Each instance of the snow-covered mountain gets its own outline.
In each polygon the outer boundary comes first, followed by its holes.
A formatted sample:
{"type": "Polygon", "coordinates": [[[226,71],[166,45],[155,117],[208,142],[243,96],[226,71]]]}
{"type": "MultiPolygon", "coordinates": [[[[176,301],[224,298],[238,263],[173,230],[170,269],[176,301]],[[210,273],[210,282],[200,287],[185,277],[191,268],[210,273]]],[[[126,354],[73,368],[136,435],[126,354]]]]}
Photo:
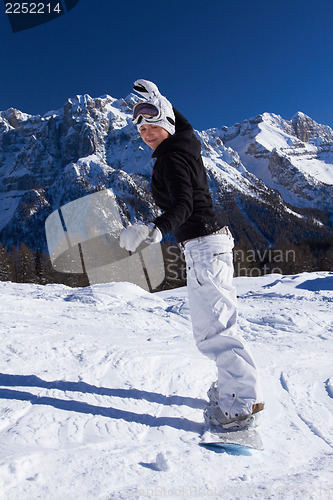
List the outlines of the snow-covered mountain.
{"type": "Polygon", "coordinates": [[[219,134],[224,143],[237,151],[245,168],[264,181],[267,186],[278,190],[285,201],[297,207],[315,207],[325,210],[332,211],[333,199],[333,130],[327,126],[320,125],[304,114],[299,112],[289,121],[284,120],[279,116],[267,113],[225,129],[219,134]]]}
{"type": "Polygon", "coordinates": [[[177,499],[291,499],[318,500],[333,498],[333,409],[332,326],[333,273],[318,273],[287,276],[272,274],[257,278],[235,278],[239,299],[239,328],[253,352],[261,374],[265,404],[260,431],[265,448],[263,452],[202,448],[198,443],[204,428],[203,409],[207,403],[206,391],[216,376],[215,364],[197,351],[193,337],[185,287],[151,294],[130,283],[115,283],[75,289],[56,284],[44,286],[30,284],[0,283],[1,350],[0,357],[0,500],[27,500],[36,499],[59,500],[137,500],[162,498],[177,499]]]}
{"type": "MultiPolygon", "coordinates": [[[[138,98],[131,94],[124,99],[115,99],[107,95],[99,98],[84,95],[69,99],[60,110],[48,112],[45,116],[32,116],[11,108],[0,113],[0,243],[9,247],[23,242],[33,249],[46,250],[44,223],[48,215],[64,204],[106,187],[111,188],[116,196],[124,223],[138,219],[151,220],[158,212],[149,190],[149,180],[152,167],[151,152],[139,137],[131,121],[131,109],[138,98]]],[[[211,129],[197,133],[202,143],[202,152],[216,206],[231,228],[238,243],[245,243],[256,248],[288,241],[299,241],[305,238],[320,238],[332,236],[333,132],[329,127],[320,125],[299,112],[290,122],[272,114],[264,114],[229,128],[211,129]]]]}

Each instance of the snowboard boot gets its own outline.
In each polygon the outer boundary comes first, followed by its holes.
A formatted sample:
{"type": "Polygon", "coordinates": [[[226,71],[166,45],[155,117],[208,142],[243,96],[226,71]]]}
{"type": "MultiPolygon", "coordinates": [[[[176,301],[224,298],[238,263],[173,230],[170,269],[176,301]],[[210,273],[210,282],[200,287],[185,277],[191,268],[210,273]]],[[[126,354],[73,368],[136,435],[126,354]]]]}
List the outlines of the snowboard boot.
{"type": "Polygon", "coordinates": [[[216,381],[212,383],[208,391],[207,390],[207,395],[209,400],[209,404],[218,404],[219,396],[217,386],[218,386],[218,382],[216,379],[216,381]]]}
{"type": "Polygon", "coordinates": [[[251,414],[243,415],[235,415],[232,419],[227,412],[223,412],[218,402],[219,398],[217,386],[217,381],[212,383],[207,393],[210,402],[204,410],[204,418],[207,425],[214,427],[221,427],[226,429],[230,428],[241,429],[245,429],[258,426],[260,422],[260,415],[257,414],[264,409],[264,403],[257,403],[253,405],[251,414]]]}

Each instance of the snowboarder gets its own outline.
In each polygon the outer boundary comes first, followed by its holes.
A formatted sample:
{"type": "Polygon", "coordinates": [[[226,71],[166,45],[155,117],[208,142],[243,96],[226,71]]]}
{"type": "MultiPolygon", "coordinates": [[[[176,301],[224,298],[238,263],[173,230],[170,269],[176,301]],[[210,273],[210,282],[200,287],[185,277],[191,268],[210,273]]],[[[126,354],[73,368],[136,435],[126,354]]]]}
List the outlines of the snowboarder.
{"type": "Polygon", "coordinates": [[[251,354],[237,330],[237,301],[235,289],[232,284],[233,274],[233,238],[228,227],[224,225],[214,211],[206,174],[201,155],[201,145],[190,124],[159,91],[154,83],[142,79],[135,81],[133,89],[146,99],[136,104],[133,110],[133,119],[144,142],[154,151],[152,155],[156,160],[152,176],[151,187],[155,202],[164,212],[154,220],[146,224],[129,225],[120,235],[120,246],[134,252],[141,242],[158,243],[166,233],[173,232],[178,245],[184,250],[187,269],[187,285],[193,332],[197,347],[202,353],[215,361],[218,373],[218,380],[212,384],[208,392],[210,402],[203,412],[208,425],[227,428],[231,426],[247,427],[258,423],[257,414],[263,409],[258,372],[251,354]]]}

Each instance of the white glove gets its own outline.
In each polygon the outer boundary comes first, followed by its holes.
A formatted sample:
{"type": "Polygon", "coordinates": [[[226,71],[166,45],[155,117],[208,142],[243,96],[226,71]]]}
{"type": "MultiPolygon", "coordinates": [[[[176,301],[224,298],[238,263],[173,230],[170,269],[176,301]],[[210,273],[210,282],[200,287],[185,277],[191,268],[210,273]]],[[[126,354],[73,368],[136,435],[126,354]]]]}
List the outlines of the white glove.
{"type": "Polygon", "coordinates": [[[134,252],[143,241],[147,243],[158,243],[162,238],[162,233],[154,224],[150,223],[146,225],[140,224],[130,225],[120,233],[120,241],[119,243],[121,248],[124,248],[128,251],[134,252]]]}
{"type": "Polygon", "coordinates": [[[133,89],[145,98],[149,100],[150,101],[155,99],[161,97],[161,95],[159,91],[157,86],[152,82],[143,79],[139,79],[134,82],[134,84],[133,89]]]}
{"type": "Polygon", "coordinates": [[[152,223],[148,223],[147,225],[149,229],[149,235],[145,242],[150,244],[159,243],[162,239],[163,236],[159,228],[152,223]]]}

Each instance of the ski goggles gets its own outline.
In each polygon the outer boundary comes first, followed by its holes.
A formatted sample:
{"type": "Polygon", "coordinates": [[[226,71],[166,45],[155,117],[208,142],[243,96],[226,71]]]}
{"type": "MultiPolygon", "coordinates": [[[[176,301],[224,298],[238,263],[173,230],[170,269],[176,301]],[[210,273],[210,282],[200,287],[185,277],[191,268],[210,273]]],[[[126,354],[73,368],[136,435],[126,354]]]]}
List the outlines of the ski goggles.
{"type": "Polygon", "coordinates": [[[132,121],[137,125],[141,123],[142,119],[144,119],[153,123],[157,121],[161,118],[161,110],[153,104],[146,102],[141,102],[136,105],[133,110],[133,116],[132,121]]]}

